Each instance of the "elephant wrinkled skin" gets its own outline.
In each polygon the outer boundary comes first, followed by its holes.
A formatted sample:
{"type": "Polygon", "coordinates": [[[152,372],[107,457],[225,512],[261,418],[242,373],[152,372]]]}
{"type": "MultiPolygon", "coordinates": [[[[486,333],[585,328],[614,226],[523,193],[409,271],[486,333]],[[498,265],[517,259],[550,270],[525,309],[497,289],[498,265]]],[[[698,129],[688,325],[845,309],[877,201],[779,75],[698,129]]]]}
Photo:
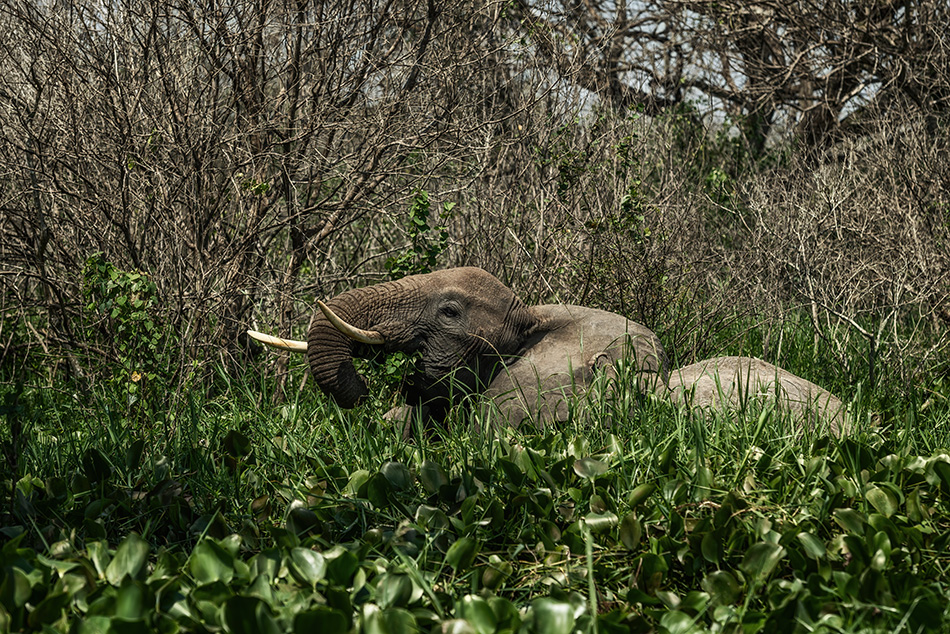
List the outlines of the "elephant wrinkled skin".
{"type": "Polygon", "coordinates": [[[494,406],[510,424],[517,426],[525,422],[541,424],[568,420],[571,397],[583,396],[598,371],[613,373],[616,361],[629,360],[636,363],[640,390],[646,392],[666,383],[668,372],[668,360],[660,342],[652,331],[615,313],[572,305],[545,305],[532,307],[532,312],[548,325],[532,337],[518,358],[497,375],[485,391],[494,406]]]}
{"type": "Polygon", "coordinates": [[[668,387],[658,387],[658,393],[669,397],[677,404],[694,408],[710,408],[721,409],[725,403],[732,409],[741,409],[745,407],[762,407],[774,402],[777,411],[791,411],[800,426],[812,427],[827,424],[829,433],[839,435],[847,430],[846,407],[841,400],[826,390],[783,369],[757,358],[727,356],[705,360],[671,371],[668,387]]]}

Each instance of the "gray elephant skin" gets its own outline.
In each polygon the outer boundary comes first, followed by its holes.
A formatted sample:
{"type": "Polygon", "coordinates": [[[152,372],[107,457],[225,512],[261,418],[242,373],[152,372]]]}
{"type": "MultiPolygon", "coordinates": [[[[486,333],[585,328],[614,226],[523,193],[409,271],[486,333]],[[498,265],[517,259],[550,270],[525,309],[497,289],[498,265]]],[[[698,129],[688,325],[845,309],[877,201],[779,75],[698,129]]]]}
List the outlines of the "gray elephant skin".
{"type": "Polygon", "coordinates": [[[404,391],[407,404],[424,412],[427,419],[441,422],[450,407],[474,393],[485,392],[512,423],[556,421],[566,410],[563,397],[583,393],[597,369],[624,358],[635,359],[644,385],[666,384],[669,366],[663,346],[652,331],[619,315],[590,308],[566,305],[527,306],[496,278],[480,268],[464,267],[411,276],[394,281],[347,291],[327,301],[315,314],[305,343],[283,340],[249,331],[251,336],[275,347],[307,353],[311,372],[318,386],[344,408],[353,407],[368,395],[368,387],[355,368],[353,358],[369,358],[398,351],[420,355],[416,373],[407,380],[404,391]]]}
{"type": "Polygon", "coordinates": [[[814,429],[826,425],[829,433],[839,435],[848,430],[847,410],[843,402],[830,392],[781,368],[757,358],[733,356],[725,356],[705,360],[671,371],[668,386],[658,388],[658,393],[671,398],[674,403],[694,409],[724,409],[761,411],[764,407],[774,406],[776,411],[790,413],[799,426],[814,429]]]}
{"type": "Polygon", "coordinates": [[[420,357],[414,373],[403,388],[408,407],[400,409],[400,418],[419,412],[428,424],[442,422],[450,408],[474,394],[481,394],[480,407],[500,413],[499,419],[516,426],[527,422],[541,424],[568,420],[570,403],[586,393],[599,372],[614,373],[619,360],[632,362],[637,389],[691,408],[742,408],[745,404],[774,402],[776,409],[790,411],[800,427],[827,423],[829,432],[839,434],[846,428],[844,404],[838,398],[818,386],[762,360],[746,357],[718,357],[670,371],[667,356],[657,336],[644,326],[611,312],[563,304],[527,306],[496,278],[480,268],[464,267],[423,274],[344,292],[318,306],[306,342],[288,341],[249,331],[250,336],[278,348],[307,353],[311,372],[319,387],[345,409],[353,407],[368,395],[367,385],[354,366],[353,359],[375,357],[399,351],[420,357]]]}

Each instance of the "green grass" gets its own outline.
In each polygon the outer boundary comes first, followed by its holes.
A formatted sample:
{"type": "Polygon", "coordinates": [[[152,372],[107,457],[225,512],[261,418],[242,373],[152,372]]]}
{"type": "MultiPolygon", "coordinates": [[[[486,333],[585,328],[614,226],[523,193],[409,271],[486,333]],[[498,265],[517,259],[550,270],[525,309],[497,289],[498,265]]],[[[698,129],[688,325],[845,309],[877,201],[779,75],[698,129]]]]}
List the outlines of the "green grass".
{"type": "MultiPolygon", "coordinates": [[[[735,413],[690,413],[628,391],[578,404],[576,420],[552,430],[511,430],[487,413],[457,412],[439,440],[403,441],[400,427],[383,419],[383,401],[344,412],[313,391],[288,394],[275,405],[270,381],[226,379],[222,373],[214,391],[190,391],[150,427],[123,417],[123,401],[102,392],[88,396],[28,386],[6,413],[3,443],[16,462],[0,469],[4,490],[0,558],[0,631],[413,631],[858,632],[947,631],[950,506],[950,405],[938,397],[922,412],[914,395],[889,400],[891,410],[879,412],[880,393],[859,395],[856,431],[842,440],[794,431],[793,423],[770,410],[735,413]],[[22,429],[13,447],[11,429],[22,429]]],[[[832,370],[805,363],[788,368],[815,381],[832,370]]]]}

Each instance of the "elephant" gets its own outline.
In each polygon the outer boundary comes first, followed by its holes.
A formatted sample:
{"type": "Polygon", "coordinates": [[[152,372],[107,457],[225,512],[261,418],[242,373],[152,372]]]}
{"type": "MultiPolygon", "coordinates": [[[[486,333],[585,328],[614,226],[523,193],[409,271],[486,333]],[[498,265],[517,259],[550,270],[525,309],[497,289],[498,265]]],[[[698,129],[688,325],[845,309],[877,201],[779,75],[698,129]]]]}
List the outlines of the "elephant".
{"type": "Polygon", "coordinates": [[[721,409],[725,403],[731,408],[740,409],[746,405],[775,403],[777,410],[791,412],[799,425],[813,427],[826,423],[828,433],[839,436],[849,429],[846,407],[840,399],[826,390],[783,369],[757,358],[734,356],[725,356],[705,360],[671,371],[668,385],[657,387],[657,394],[671,399],[674,403],[692,408],[710,408],[721,409]]]}
{"type": "Polygon", "coordinates": [[[829,432],[838,435],[848,428],[842,400],[816,385],[764,361],[749,357],[720,357],[695,363],[670,372],[666,352],[656,335],[646,327],[612,312],[564,304],[526,306],[499,280],[480,268],[466,267],[416,275],[342,293],[324,303],[318,301],[307,342],[285,340],[249,330],[248,335],[271,346],[308,354],[311,373],[320,388],[344,408],[351,408],[368,395],[367,385],[356,370],[352,360],[401,351],[421,358],[404,389],[407,406],[394,409],[388,417],[409,419],[419,412],[428,425],[444,421],[449,408],[479,393],[480,408],[498,413],[510,425],[556,423],[569,419],[571,404],[586,393],[599,374],[615,375],[621,360],[631,361],[638,391],[693,408],[741,408],[745,403],[774,399],[779,409],[791,411],[801,426],[827,422],[829,432]]]}
{"type": "Polygon", "coordinates": [[[319,387],[343,408],[351,408],[368,396],[368,386],[356,370],[352,360],[400,351],[420,355],[414,375],[408,378],[404,391],[407,405],[430,422],[441,423],[450,408],[473,394],[481,393],[514,424],[555,422],[566,417],[568,398],[584,393],[599,368],[610,368],[617,359],[634,359],[637,375],[645,391],[666,383],[670,365],[660,340],[650,329],[611,312],[563,304],[527,306],[493,275],[476,267],[461,267],[405,277],[394,281],[343,292],[324,303],[318,301],[306,342],[286,340],[248,330],[250,337],[276,348],[307,353],[311,373],[319,387]]]}

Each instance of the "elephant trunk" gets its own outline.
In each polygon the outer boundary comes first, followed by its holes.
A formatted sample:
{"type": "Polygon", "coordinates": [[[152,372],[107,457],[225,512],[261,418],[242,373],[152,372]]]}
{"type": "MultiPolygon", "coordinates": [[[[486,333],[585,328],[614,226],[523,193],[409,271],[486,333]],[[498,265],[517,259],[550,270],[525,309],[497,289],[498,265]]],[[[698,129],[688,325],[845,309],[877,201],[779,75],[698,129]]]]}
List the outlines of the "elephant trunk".
{"type": "MultiPolygon", "coordinates": [[[[330,395],[342,407],[348,409],[353,407],[369,393],[366,383],[356,370],[353,363],[354,356],[365,356],[368,350],[365,344],[358,343],[339,330],[338,326],[333,325],[322,310],[317,310],[309,331],[307,352],[311,373],[321,390],[330,395]]],[[[369,287],[347,291],[327,301],[326,306],[340,319],[350,325],[362,330],[374,330],[381,324],[391,320],[399,298],[405,295],[406,287],[402,280],[369,287]]]]}

